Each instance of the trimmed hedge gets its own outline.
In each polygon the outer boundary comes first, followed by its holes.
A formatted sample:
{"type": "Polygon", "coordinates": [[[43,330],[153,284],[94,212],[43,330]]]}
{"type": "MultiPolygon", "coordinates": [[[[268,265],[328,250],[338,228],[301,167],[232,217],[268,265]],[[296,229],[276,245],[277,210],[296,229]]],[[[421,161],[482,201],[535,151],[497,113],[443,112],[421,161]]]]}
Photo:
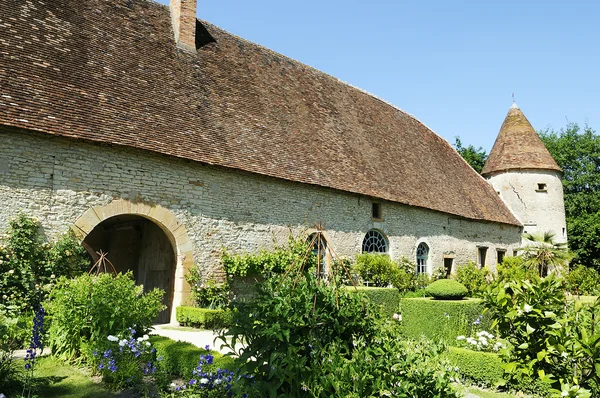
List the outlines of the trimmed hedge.
{"type": "Polygon", "coordinates": [[[429,298],[406,298],[401,300],[402,330],[405,336],[411,338],[418,338],[424,336],[432,340],[444,339],[449,344],[455,344],[457,335],[471,335],[473,330],[490,330],[491,320],[488,314],[482,315],[484,308],[481,299],[471,298],[460,300],[436,300],[429,298]],[[473,324],[479,318],[479,325],[473,324]]]}
{"type": "Polygon", "coordinates": [[[460,375],[478,385],[489,387],[499,386],[504,384],[503,378],[504,374],[503,362],[499,356],[495,353],[474,351],[465,348],[453,347],[449,347],[445,354],[451,365],[459,368],[460,375]]]}
{"type": "Polygon", "coordinates": [[[449,279],[440,279],[430,284],[426,289],[427,294],[435,299],[442,300],[460,300],[468,295],[468,291],[466,287],[461,283],[455,280],[449,279]]]}
{"type": "Polygon", "coordinates": [[[197,328],[210,329],[220,329],[230,327],[232,320],[232,315],[230,311],[215,309],[210,309],[187,306],[180,306],[176,308],[176,319],[182,326],[189,326],[197,328]]]}
{"type": "MultiPolygon", "coordinates": [[[[175,341],[166,337],[153,335],[148,339],[157,352],[157,357],[162,357],[160,363],[162,368],[166,370],[168,374],[181,377],[188,378],[192,377],[192,372],[197,366],[200,356],[207,353],[207,350],[197,347],[190,343],[179,341],[175,341]]],[[[214,351],[209,352],[214,356],[213,365],[203,365],[203,370],[212,371],[216,371],[217,368],[235,370],[237,367],[233,358],[229,356],[226,356],[214,351]]]]}
{"type": "MultiPolygon", "coordinates": [[[[373,303],[381,306],[382,313],[387,316],[391,316],[395,313],[399,313],[400,307],[401,294],[399,290],[395,288],[369,287],[357,287],[359,293],[365,296],[373,303]]],[[[351,286],[347,287],[348,291],[353,292],[357,291],[351,286]]]]}

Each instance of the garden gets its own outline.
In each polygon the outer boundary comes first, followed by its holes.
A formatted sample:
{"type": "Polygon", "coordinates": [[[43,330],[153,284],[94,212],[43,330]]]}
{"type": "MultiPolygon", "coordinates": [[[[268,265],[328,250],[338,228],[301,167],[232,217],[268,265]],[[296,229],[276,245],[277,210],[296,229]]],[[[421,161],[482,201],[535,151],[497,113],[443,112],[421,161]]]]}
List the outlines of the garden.
{"type": "Polygon", "coordinates": [[[405,258],[395,261],[385,254],[362,254],[352,259],[331,259],[325,268],[319,245],[303,236],[290,237],[286,246],[251,254],[236,254],[224,251],[221,259],[225,280],[206,279],[196,268],[187,276],[196,305],[177,307],[177,321],[186,326],[216,330],[219,336],[217,348],[231,352],[225,356],[209,347],[198,347],[151,334],[153,320],[161,309],[162,290],[145,291],[133,281],[132,274],[89,273],[89,258],[73,236],[67,234],[54,242],[44,242],[36,220],[20,215],[14,219],[0,252],[0,397],[353,397],[600,397],[600,336],[597,297],[600,277],[594,269],[581,266],[568,270],[568,253],[549,236],[527,236],[531,243],[519,257],[505,257],[494,274],[473,264],[464,264],[448,279],[441,273],[415,275],[416,265],[405,258]],[[52,355],[40,355],[48,348],[52,355]],[[23,349],[23,358],[14,355],[23,349]]]}

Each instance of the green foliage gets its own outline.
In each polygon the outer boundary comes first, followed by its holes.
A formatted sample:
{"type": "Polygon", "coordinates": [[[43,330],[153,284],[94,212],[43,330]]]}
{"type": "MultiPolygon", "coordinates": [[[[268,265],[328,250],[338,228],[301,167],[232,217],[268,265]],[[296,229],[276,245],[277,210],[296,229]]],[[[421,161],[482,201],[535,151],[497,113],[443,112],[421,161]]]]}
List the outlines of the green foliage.
{"type": "Polygon", "coordinates": [[[462,378],[466,379],[475,384],[487,387],[495,387],[504,384],[503,375],[504,377],[504,363],[498,354],[487,352],[474,351],[466,348],[454,347],[449,347],[446,356],[451,365],[459,368],[458,372],[462,378]]]}
{"type": "Polygon", "coordinates": [[[590,268],[582,265],[578,265],[567,274],[566,278],[569,292],[573,294],[582,295],[597,295],[600,291],[600,275],[596,269],[590,268]]]}
{"type": "Polygon", "coordinates": [[[480,295],[487,287],[487,280],[490,273],[488,267],[479,268],[473,261],[466,264],[458,266],[455,277],[457,281],[463,284],[467,288],[469,297],[475,297],[480,295]]]}
{"type": "Polygon", "coordinates": [[[20,318],[8,318],[0,314],[0,391],[4,391],[14,374],[13,359],[14,350],[22,348],[22,335],[29,325],[20,318]]]}
{"type": "Polygon", "coordinates": [[[416,265],[404,258],[397,262],[393,261],[387,254],[371,253],[363,253],[357,255],[355,263],[353,267],[353,271],[360,276],[362,280],[377,287],[387,287],[392,286],[402,290],[407,290],[412,287],[415,276],[416,265]]]}
{"type": "Polygon", "coordinates": [[[71,277],[82,273],[89,265],[89,257],[71,232],[60,237],[58,241],[52,244],[43,242],[39,222],[20,213],[15,219],[11,220],[5,246],[0,245],[0,310],[7,311],[12,315],[16,316],[24,312],[31,312],[36,304],[44,300],[50,287],[59,276],[71,277]]]}
{"type": "Polygon", "coordinates": [[[482,315],[484,308],[481,299],[467,299],[458,301],[434,300],[427,298],[406,298],[401,300],[401,311],[402,317],[401,330],[406,337],[415,339],[424,336],[433,341],[443,339],[449,344],[456,344],[456,337],[460,335],[470,335],[481,328],[489,330],[491,322],[487,315],[482,315]]]}
{"type": "Polygon", "coordinates": [[[379,306],[381,314],[390,318],[395,313],[399,313],[401,296],[400,292],[395,288],[362,287],[347,287],[347,290],[352,293],[357,292],[363,295],[373,304],[379,306]]]}
{"type": "Polygon", "coordinates": [[[267,277],[282,273],[288,269],[294,264],[299,265],[303,263],[306,269],[316,268],[316,256],[306,256],[306,253],[310,251],[309,244],[304,236],[295,237],[290,235],[287,246],[281,246],[277,247],[273,250],[262,250],[257,254],[250,254],[238,255],[225,252],[221,258],[221,262],[228,278],[252,276],[267,277]]]}
{"type": "Polygon", "coordinates": [[[564,192],[565,207],[570,249],[575,254],[574,263],[600,269],[600,247],[597,243],[600,235],[600,138],[591,127],[585,126],[582,132],[576,123],[570,123],[558,132],[548,130],[540,133],[540,137],[564,173],[562,180],[564,192]]]}
{"type": "Polygon", "coordinates": [[[568,252],[566,243],[556,242],[554,239],[556,234],[552,231],[548,231],[540,234],[531,234],[527,233],[522,236],[527,242],[526,246],[522,248],[522,257],[524,261],[524,265],[533,270],[536,270],[540,276],[546,276],[548,272],[553,270],[562,271],[566,270],[571,256],[568,252]]]}
{"type": "Polygon", "coordinates": [[[156,371],[158,361],[149,339],[149,335],[137,336],[135,329],[129,328],[127,331],[116,335],[111,335],[107,336],[106,340],[96,342],[92,354],[88,359],[88,364],[91,365],[93,370],[102,376],[102,381],[114,390],[118,390],[129,387],[142,387],[144,377],[153,377],[156,371]]]}
{"type": "Polygon", "coordinates": [[[328,286],[313,277],[311,273],[306,273],[295,280],[296,276],[285,279],[277,277],[266,280],[259,290],[256,299],[249,303],[241,303],[235,316],[233,325],[222,337],[231,339],[229,346],[233,349],[239,341],[245,344],[240,353],[240,359],[244,364],[242,371],[255,376],[258,388],[265,396],[272,394],[291,394],[301,391],[302,383],[313,373],[311,352],[334,342],[339,342],[349,354],[353,348],[354,335],[359,335],[371,340],[376,334],[378,317],[376,311],[359,295],[350,293],[346,290],[328,286]]]}
{"type": "Polygon", "coordinates": [[[475,171],[481,173],[487,159],[488,155],[482,147],[476,148],[472,145],[470,145],[466,148],[462,146],[462,142],[458,136],[454,138],[455,140],[454,146],[456,150],[475,171]]]}
{"type": "Polygon", "coordinates": [[[428,286],[426,289],[427,294],[435,299],[440,300],[460,300],[467,296],[468,292],[467,288],[461,283],[455,280],[449,279],[439,279],[428,286]]]}
{"type": "Polygon", "coordinates": [[[600,393],[598,369],[600,369],[600,336],[599,307],[597,303],[585,305],[580,301],[566,303],[564,292],[566,285],[565,281],[553,273],[547,277],[533,280],[502,282],[493,284],[485,296],[485,305],[489,309],[500,334],[511,344],[512,349],[500,352],[508,362],[505,369],[518,380],[532,380],[538,377],[543,381],[552,384],[555,389],[568,385],[580,385],[591,390],[595,394],[600,393]]]}
{"type": "Polygon", "coordinates": [[[224,356],[217,352],[199,348],[190,343],[179,341],[175,341],[166,337],[158,336],[150,336],[150,342],[155,349],[157,357],[161,357],[160,368],[170,375],[188,378],[192,376],[192,372],[197,365],[200,356],[209,353],[214,357],[213,364],[205,370],[210,371],[215,371],[219,368],[233,370],[237,368],[236,360],[229,356],[224,356]]]}
{"type": "Polygon", "coordinates": [[[180,306],[176,308],[176,318],[179,323],[184,326],[188,326],[206,329],[222,329],[228,327],[232,321],[232,316],[231,311],[220,309],[211,309],[186,306],[180,306]]]}
{"type": "Polygon", "coordinates": [[[497,272],[494,278],[497,284],[500,281],[507,282],[512,281],[531,280],[535,280],[539,279],[539,274],[538,270],[530,268],[526,266],[522,257],[518,257],[506,256],[501,263],[497,265],[497,272]]]}
{"type": "Polygon", "coordinates": [[[199,266],[194,266],[186,276],[186,281],[190,284],[193,301],[199,307],[215,309],[226,307],[229,303],[230,299],[230,291],[229,284],[225,283],[218,283],[211,279],[210,279],[205,282],[199,266]]]}
{"type": "Polygon", "coordinates": [[[456,374],[445,360],[439,360],[444,347],[425,340],[416,342],[399,339],[394,332],[384,331],[379,334],[377,343],[373,344],[363,337],[357,337],[355,342],[357,349],[352,350],[349,356],[339,354],[346,352],[346,347],[337,343],[331,344],[322,352],[315,352],[312,358],[317,370],[303,383],[310,396],[321,398],[336,397],[374,397],[378,396],[401,397],[456,397],[460,396],[452,389],[450,382],[456,374]]]}
{"type": "Polygon", "coordinates": [[[51,292],[47,310],[52,316],[52,324],[50,328],[50,346],[53,354],[65,359],[77,359],[85,345],[88,349],[104,339],[109,335],[115,335],[133,326],[139,335],[147,332],[160,311],[165,309],[161,302],[164,291],[156,289],[143,294],[143,286],[136,286],[132,273],[114,275],[108,274],[101,274],[97,276],[83,275],[73,279],[61,278],[51,292]]]}

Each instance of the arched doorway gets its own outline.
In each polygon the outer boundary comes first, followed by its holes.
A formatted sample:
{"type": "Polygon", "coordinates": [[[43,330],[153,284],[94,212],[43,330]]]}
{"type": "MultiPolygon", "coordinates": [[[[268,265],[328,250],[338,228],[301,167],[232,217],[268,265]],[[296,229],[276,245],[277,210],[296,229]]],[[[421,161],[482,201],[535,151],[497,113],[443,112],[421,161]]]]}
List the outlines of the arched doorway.
{"type": "MultiPolygon", "coordinates": [[[[189,284],[185,280],[185,276],[194,265],[193,258],[193,245],[187,233],[187,229],[171,211],[159,205],[140,202],[134,202],[123,199],[116,199],[104,205],[91,207],[76,220],[71,228],[82,241],[99,225],[105,221],[121,216],[138,216],[151,222],[155,226],[160,228],[170,243],[175,258],[174,277],[170,307],[170,313],[164,310],[163,320],[176,323],[176,308],[181,305],[191,303],[191,293],[189,284]]],[[[114,221],[124,220],[118,218],[114,221]]]]}
{"type": "Polygon", "coordinates": [[[118,272],[124,273],[131,270],[135,278],[136,284],[144,286],[144,292],[157,288],[164,289],[163,303],[167,308],[160,313],[156,321],[160,323],[169,323],[173,298],[173,290],[176,261],[175,249],[162,229],[149,219],[136,215],[126,214],[112,217],[101,222],[86,236],[82,243],[95,261],[100,257],[96,254],[102,250],[118,272]]]}

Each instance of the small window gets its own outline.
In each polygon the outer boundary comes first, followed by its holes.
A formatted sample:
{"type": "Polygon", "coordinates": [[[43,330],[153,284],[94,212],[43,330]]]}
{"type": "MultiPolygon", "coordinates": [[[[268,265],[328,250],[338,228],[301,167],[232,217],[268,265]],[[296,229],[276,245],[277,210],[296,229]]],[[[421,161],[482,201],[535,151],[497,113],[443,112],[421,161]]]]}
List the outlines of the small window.
{"type": "Polygon", "coordinates": [[[544,183],[538,183],[537,186],[537,190],[535,191],[542,192],[547,192],[547,185],[544,183]]]}
{"type": "Polygon", "coordinates": [[[487,249],[489,248],[485,247],[478,247],[478,264],[480,267],[484,267],[486,263],[487,249]]]}
{"type": "Polygon", "coordinates": [[[497,264],[501,264],[506,254],[506,250],[502,249],[497,249],[497,264]]]}
{"type": "Polygon", "coordinates": [[[417,248],[416,257],[417,262],[417,266],[416,271],[417,275],[427,273],[427,264],[428,260],[429,250],[428,246],[424,243],[420,243],[417,248]]]}
{"type": "Polygon", "coordinates": [[[362,245],[362,251],[368,253],[386,253],[388,250],[387,241],[385,237],[382,233],[377,230],[369,230],[365,236],[362,245]]]}
{"type": "Polygon", "coordinates": [[[562,233],[563,239],[566,235],[566,229],[564,226],[562,229],[562,233]]]}
{"type": "Polygon", "coordinates": [[[446,274],[446,278],[449,278],[452,272],[453,264],[454,259],[449,257],[445,257],[444,260],[444,266],[446,274]]]}
{"type": "Polygon", "coordinates": [[[382,220],[382,210],[381,203],[377,203],[376,202],[372,203],[372,219],[375,220],[382,220]]]}

